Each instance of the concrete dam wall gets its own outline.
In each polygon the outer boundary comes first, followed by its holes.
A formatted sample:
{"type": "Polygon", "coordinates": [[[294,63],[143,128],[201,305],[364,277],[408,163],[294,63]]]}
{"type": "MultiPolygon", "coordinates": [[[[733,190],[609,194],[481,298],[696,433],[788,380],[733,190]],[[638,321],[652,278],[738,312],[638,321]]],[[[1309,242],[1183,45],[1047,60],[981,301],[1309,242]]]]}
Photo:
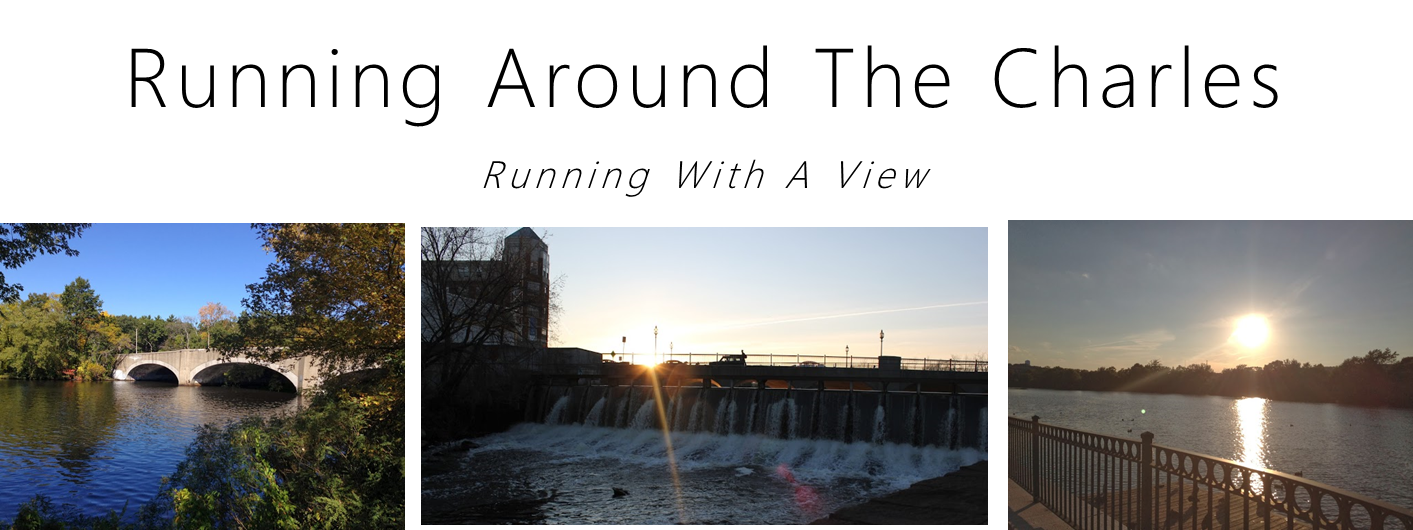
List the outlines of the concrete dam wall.
{"type": "Polygon", "coordinates": [[[539,423],[622,428],[659,429],[664,425],[676,432],[706,432],[724,435],[756,435],[780,439],[825,439],[846,442],[893,443],[954,449],[965,448],[986,449],[986,395],[921,392],[893,392],[752,387],[669,387],[656,390],[650,386],[543,386],[533,389],[525,420],[539,423]]]}

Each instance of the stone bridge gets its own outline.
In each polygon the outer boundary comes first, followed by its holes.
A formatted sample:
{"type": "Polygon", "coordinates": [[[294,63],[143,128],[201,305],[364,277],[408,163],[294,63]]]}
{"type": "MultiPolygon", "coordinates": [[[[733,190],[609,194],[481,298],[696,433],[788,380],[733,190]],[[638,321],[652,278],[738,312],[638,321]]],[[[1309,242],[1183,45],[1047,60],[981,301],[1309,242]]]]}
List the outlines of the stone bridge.
{"type": "Polygon", "coordinates": [[[169,379],[174,376],[179,385],[199,385],[221,378],[230,367],[241,364],[265,367],[283,376],[299,391],[317,386],[324,374],[315,360],[309,357],[275,363],[269,363],[237,355],[225,357],[219,351],[203,349],[185,349],[171,351],[140,353],[122,355],[114,367],[113,378],[117,380],[142,380],[169,379]]]}

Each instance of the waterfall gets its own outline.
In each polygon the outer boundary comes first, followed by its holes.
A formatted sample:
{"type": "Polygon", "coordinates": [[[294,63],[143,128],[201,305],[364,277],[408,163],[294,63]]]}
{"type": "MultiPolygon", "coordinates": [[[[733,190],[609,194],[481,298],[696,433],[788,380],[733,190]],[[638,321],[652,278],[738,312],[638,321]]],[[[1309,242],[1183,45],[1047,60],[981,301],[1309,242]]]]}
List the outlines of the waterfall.
{"type": "Polygon", "coordinates": [[[956,448],[957,442],[953,437],[955,433],[955,425],[957,417],[957,413],[954,400],[949,399],[947,412],[943,419],[941,426],[941,446],[949,448],[956,448]]]}
{"type": "Polygon", "coordinates": [[[684,420],[681,410],[683,399],[680,390],[675,399],[672,399],[670,424],[671,426],[671,430],[678,431],[684,430],[682,424],[684,420]]]}
{"type": "Polygon", "coordinates": [[[788,431],[787,429],[788,438],[795,439],[800,437],[799,428],[802,422],[799,415],[798,406],[793,398],[786,401],[788,417],[788,431]]]}
{"type": "Polygon", "coordinates": [[[633,387],[629,386],[627,391],[623,399],[616,418],[614,427],[623,428],[627,426],[629,409],[631,401],[633,387]]]}
{"type": "Polygon", "coordinates": [[[766,416],[767,416],[764,434],[769,437],[785,439],[797,437],[796,420],[797,416],[793,399],[785,399],[767,406],[766,416]]]}
{"type": "Polygon", "coordinates": [[[917,408],[917,403],[914,399],[912,406],[909,407],[906,421],[906,425],[909,430],[909,440],[912,445],[920,445],[918,434],[919,434],[916,424],[920,419],[917,408]]]}
{"type": "Polygon", "coordinates": [[[732,402],[729,392],[721,401],[718,406],[714,429],[717,434],[731,434],[731,429],[734,425],[734,402],[732,402]]]}
{"type": "Polygon", "coordinates": [[[628,428],[641,429],[648,429],[654,427],[653,421],[655,414],[654,406],[656,402],[652,399],[647,399],[637,412],[628,428]]]}
{"type": "Polygon", "coordinates": [[[749,407],[745,434],[755,434],[755,419],[758,408],[758,404],[761,390],[758,389],[752,393],[752,399],[749,407]]]}
{"type": "Polygon", "coordinates": [[[672,388],[659,397],[646,387],[554,387],[536,389],[531,421],[551,425],[574,425],[631,429],[668,429],[676,433],[697,433],[719,435],[754,435],[774,440],[812,440],[920,446],[930,445],[946,449],[989,450],[985,397],[934,393],[899,394],[864,391],[849,393],[797,388],[783,389],[752,387],[710,389],[672,388]]]}
{"type": "Polygon", "coordinates": [[[988,424],[987,417],[987,408],[982,406],[981,413],[981,417],[979,421],[980,426],[979,441],[979,448],[982,452],[986,452],[988,449],[988,439],[987,428],[988,424]]]}
{"type": "MultiPolygon", "coordinates": [[[[786,465],[796,478],[805,483],[832,482],[842,479],[883,480],[902,490],[917,481],[942,475],[985,458],[984,454],[973,448],[951,450],[940,447],[889,443],[877,444],[862,440],[851,445],[835,440],[779,439],[756,435],[721,435],[707,432],[673,433],[674,460],[679,470],[714,469],[786,465]]],[[[575,458],[602,458],[626,465],[661,471],[668,458],[664,437],[643,431],[597,428],[574,425],[551,425],[530,423],[518,425],[506,432],[495,434],[477,442],[496,448],[524,448],[575,458]]]]}
{"type": "Polygon", "coordinates": [[[697,432],[702,430],[703,410],[704,404],[702,398],[705,396],[700,396],[690,409],[688,423],[686,430],[689,432],[697,432]]]}
{"type": "Polygon", "coordinates": [[[839,411],[838,426],[837,432],[832,433],[834,439],[842,440],[846,439],[849,423],[851,419],[851,402],[846,401],[845,406],[841,407],[839,411]]]}
{"type": "Polygon", "coordinates": [[[602,413],[607,400],[607,396],[600,398],[590,410],[583,423],[584,425],[591,426],[599,426],[602,421],[602,413]]]}
{"type": "Polygon", "coordinates": [[[569,396],[566,395],[559,398],[547,414],[545,419],[545,423],[556,424],[560,424],[564,423],[565,408],[567,407],[569,400],[569,396]]]}
{"type": "Polygon", "coordinates": [[[873,426],[873,436],[872,441],[876,443],[881,443],[886,441],[886,418],[883,404],[880,404],[875,411],[873,426]]]}

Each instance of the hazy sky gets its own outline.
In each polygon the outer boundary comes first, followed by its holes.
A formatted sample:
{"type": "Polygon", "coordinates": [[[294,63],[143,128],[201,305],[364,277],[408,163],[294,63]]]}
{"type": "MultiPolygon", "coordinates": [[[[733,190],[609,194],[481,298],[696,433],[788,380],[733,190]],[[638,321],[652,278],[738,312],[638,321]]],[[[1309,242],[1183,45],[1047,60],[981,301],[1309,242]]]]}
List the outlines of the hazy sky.
{"type": "Polygon", "coordinates": [[[1216,369],[1287,359],[1330,365],[1379,347],[1413,355],[1413,223],[1407,222],[1010,222],[1009,227],[1009,361],[1090,369],[1102,366],[1128,366],[1157,359],[1169,366],[1208,362],[1216,369]],[[1269,323],[1269,338],[1261,347],[1249,348],[1231,338],[1238,318],[1251,314],[1264,315],[1269,323]]]}
{"type": "Polygon", "coordinates": [[[967,358],[987,351],[987,234],[985,229],[625,229],[535,228],[547,237],[552,277],[563,277],[560,327],[550,332],[555,343],[604,352],[623,351],[622,337],[627,336],[627,352],[653,353],[653,326],[659,327],[658,351],[686,353],[819,354],[844,355],[846,344],[855,356],[878,356],[880,328],[885,332],[884,354],[908,357],[967,358]]]}
{"type": "Polygon", "coordinates": [[[40,256],[18,269],[5,269],[6,282],[24,284],[24,297],[31,293],[59,293],[79,276],[86,278],[104,303],[103,309],[112,314],[167,316],[196,316],[200,307],[208,302],[220,302],[237,314],[242,310],[241,301],[246,295],[245,286],[261,280],[268,264],[273,262],[273,254],[266,254],[257,233],[247,224],[93,224],[80,238],[69,240],[70,247],[81,252],[77,258],[61,254],[40,256]]]}

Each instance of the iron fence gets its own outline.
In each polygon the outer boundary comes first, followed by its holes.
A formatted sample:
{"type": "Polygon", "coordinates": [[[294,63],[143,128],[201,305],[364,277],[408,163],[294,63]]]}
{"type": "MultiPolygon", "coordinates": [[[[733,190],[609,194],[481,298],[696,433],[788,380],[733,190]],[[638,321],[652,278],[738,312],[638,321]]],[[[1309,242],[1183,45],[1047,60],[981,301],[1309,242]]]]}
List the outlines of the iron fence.
{"type": "Polygon", "coordinates": [[[1413,530],[1413,511],[1304,478],[1224,459],[1154,444],[1152,433],[1145,432],[1138,441],[1042,424],[1037,416],[1028,421],[1018,418],[1008,418],[1008,458],[1010,478],[1034,498],[1076,529],[1202,530],[1251,528],[1413,530]]]}

